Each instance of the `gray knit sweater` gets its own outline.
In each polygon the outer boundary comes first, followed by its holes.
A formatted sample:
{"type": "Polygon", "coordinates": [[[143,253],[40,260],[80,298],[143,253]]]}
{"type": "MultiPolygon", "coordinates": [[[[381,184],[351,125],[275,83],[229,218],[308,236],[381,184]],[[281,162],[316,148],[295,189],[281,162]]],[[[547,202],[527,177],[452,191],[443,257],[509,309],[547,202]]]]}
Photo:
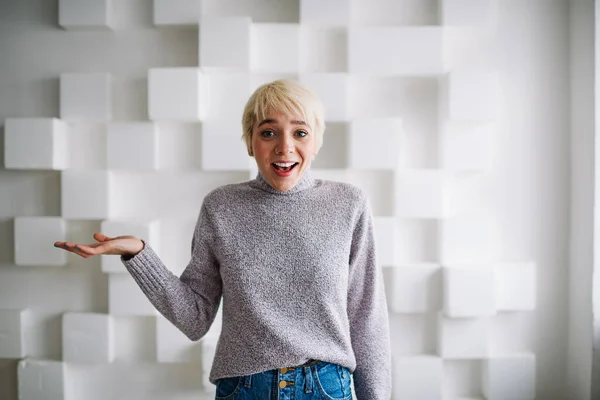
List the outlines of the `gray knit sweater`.
{"type": "Polygon", "coordinates": [[[123,262],[148,298],[161,313],[193,341],[204,337],[213,322],[222,296],[223,312],[222,329],[209,379],[212,383],[221,378],[253,374],[272,369],[293,366],[315,359],[343,365],[352,372],[357,399],[389,399],[391,395],[391,359],[388,315],[381,270],[376,262],[371,212],[368,200],[361,190],[349,184],[313,179],[308,170],[295,187],[285,192],[276,191],[259,173],[255,180],[222,186],[205,196],[192,240],[191,260],[180,278],[170,272],[153,251],[149,242],[139,254],[123,262]]]}

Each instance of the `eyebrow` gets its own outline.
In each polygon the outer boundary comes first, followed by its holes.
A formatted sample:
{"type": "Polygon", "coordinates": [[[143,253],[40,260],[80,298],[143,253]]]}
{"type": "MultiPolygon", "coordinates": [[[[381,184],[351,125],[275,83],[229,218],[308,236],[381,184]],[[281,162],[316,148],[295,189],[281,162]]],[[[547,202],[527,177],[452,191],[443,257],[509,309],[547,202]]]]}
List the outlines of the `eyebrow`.
{"type": "MultiPolygon", "coordinates": [[[[278,121],[274,119],[266,119],[264,120],[263,120],[258,124],[258,128],[259,127],[265,124],[277,123],[278,121]]],[[[295,125],[301,125],[306,126],[306,123],[303,121],[299,120],[295,120],[290,122],[295,125]]]]}

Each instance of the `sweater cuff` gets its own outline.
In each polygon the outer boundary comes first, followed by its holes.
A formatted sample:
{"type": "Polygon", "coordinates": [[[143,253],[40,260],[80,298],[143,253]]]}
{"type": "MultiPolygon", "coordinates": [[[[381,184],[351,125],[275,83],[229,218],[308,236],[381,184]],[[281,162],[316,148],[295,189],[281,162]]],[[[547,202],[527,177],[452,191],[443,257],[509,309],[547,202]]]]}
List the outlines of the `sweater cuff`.
{"type": "Polygon", "coordinates": [[[144,241],[144,248],[137,255],[130,257],[121,256],[121,261],[133,277],[140,281],[147,281],[149,280],[161,287],[167,286],[169,281],[176,276],[169,270],[147,242],[144,241]]]}

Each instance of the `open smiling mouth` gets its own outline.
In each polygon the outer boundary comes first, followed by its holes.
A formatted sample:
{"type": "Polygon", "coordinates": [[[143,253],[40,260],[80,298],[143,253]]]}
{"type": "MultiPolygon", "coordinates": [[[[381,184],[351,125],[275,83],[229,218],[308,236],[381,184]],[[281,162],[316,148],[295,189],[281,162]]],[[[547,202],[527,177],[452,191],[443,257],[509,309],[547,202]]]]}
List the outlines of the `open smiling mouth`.
{"type": "Polygon", "coordinates": [[[286,172],[290,172],[299,164],[296,162],[292,163],[273,163],[271,164],[274,168],[277,171],[286,172]]]}

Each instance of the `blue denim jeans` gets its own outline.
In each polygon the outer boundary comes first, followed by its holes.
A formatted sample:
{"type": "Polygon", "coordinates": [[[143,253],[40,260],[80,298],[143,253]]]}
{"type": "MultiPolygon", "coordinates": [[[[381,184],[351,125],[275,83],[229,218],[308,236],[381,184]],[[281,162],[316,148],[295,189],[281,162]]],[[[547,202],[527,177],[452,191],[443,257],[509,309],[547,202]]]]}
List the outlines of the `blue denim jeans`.
{"type": "Polygon", "coordinates": [[[313,361],[304,365],[291,368],[274,369],[251,375],[238,377],[220,379],[216,381],[216,400],[244,400],[248,399],[265,400],[300,400],[309,399],[314,400],[329,399],[352,400],[351,383],[351,375],[348,369],[339,365],[321,361],[313,361]]]}

